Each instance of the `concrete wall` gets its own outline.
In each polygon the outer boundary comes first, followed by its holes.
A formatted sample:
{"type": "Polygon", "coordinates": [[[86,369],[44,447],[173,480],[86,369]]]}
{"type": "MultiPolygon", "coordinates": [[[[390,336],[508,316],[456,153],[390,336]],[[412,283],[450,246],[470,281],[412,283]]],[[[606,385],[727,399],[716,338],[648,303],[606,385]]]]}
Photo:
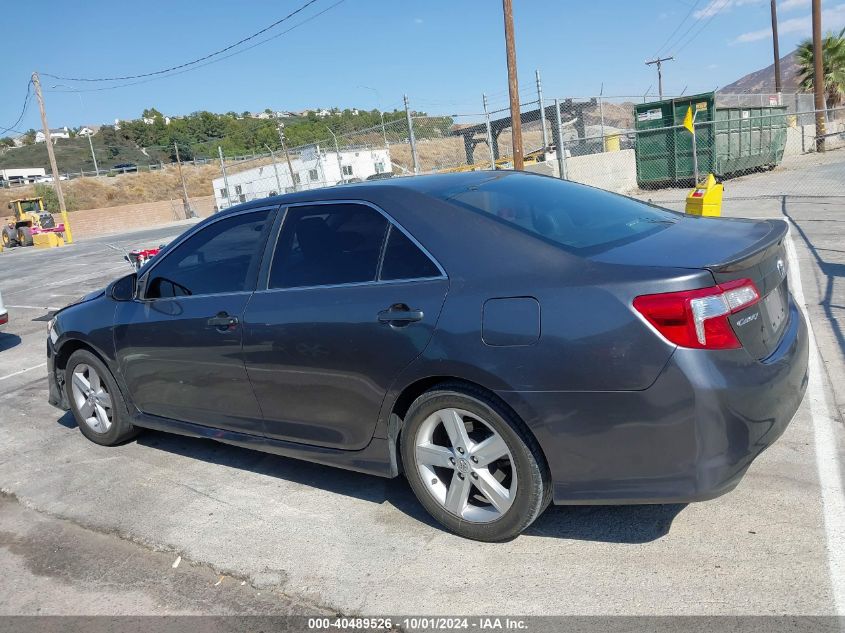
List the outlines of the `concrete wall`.
{"type": "MultiPolygon", "coordinates": [[[[127,231],[153,227],[184,219],[184,212],[181,200],[163,201],[75,211],[68,214],[74,239],[124,232],[127,231]]],[[[192,207],[200,217],[206,217],[214,211],[214,196],[191,199],[192,207]]]]}
{"type": "MultiPolygon", "coordinates": [[[[628,149],[615,152],[607,152],[583,156],[571,157],[566,158],[567,179],[619,193],[628,193],[637,189],[635,153],[633,149],[628,149]]],[[[555,157],[543,163],[527,166],[527,171],[555,176],[559,176],[558,164],[555,157]]]]}

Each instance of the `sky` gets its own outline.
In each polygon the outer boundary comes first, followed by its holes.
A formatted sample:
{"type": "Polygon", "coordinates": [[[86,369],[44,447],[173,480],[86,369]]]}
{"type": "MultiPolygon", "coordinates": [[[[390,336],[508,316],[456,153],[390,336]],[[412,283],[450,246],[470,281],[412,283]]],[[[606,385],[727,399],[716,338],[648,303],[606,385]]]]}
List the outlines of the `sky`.
{"type": "MultiPolygon", "coordinates": [[[[403,93],[408,95],[412,109],[436,114],[475,113],[481,111],[481,93],[488,93],[492,109],[507,107],[507,83],[501,2],[497,0],[315,0],[293,18],[219,57],[220,61],[150,81],[84,82],[50,78],[47,74],[70,78],[122,77],[153,72],[195,60],[247,37],[303,6],[308,0],[146,0],[142,3],[87,0],[84,9],[76,2],[45,0],[35,3],[15,3],[15,23],[22,28],[6,29],[3,39],[3,71],[0,77],[0,132],[18,119],[33,69],[41,72],[50,127],[71,127],[137,117],[150,106],[172,116],[198,111],[297,110],[320,107],[401,108],[403,93]],[[240,54],[228,55],[269,38],[273,38],[240,54]]],[[[657,92],[656,69],[643,63],[658,54],[676,58],[664,65],[664,92],[690,94],[713,89],[772,63],[769,0],[513,0],[520,93],[524,102],[536,98],[534,72],[540,70],[545,98],[598,95],[626,96],[657,92]]],[[[778,0],[781,54],[785,55],[810,33],[810,0],[778,0]]],[[[839,30],[845,26],[845,0],[823,0],[823,30],[839,30]]],[[[37,104],[33,100],[17,130],[40,127],[37,104]]]]}

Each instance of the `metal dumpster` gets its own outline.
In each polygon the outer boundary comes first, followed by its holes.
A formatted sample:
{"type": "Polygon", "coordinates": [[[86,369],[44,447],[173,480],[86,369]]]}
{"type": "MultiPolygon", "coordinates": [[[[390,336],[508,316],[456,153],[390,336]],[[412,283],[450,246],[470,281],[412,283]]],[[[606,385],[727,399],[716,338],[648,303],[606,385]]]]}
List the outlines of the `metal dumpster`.
{"type": "Polygon", "coordinates": [[[782,158],[786,140],[787,110],[786,106],[752,107],[717,107],[715,92],[634,105],[637,182],[643,188],[678,185],[689,185],[693,179],[692,142],[690,133],[680,126],[689,106],[696,112],[696,141],[700,174],[712,173],[722,178],[776,166],[782,158]]]}

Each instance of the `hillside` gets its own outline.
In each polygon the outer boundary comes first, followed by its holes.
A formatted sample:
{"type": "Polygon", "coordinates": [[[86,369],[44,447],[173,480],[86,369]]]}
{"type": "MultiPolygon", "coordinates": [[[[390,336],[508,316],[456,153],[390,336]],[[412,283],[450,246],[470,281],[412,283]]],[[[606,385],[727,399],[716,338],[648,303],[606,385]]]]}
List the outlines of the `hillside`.
{"type": "MultiPolygon", "coordinates": [[[[719,93],[727,94],[770,93],[775,93],[774,68],[774,63],[765,68],[752,72],[729,84],[719,89],[719,93]]],[[[801,92],[798,87],[799,81],[799,67],[797,61],[797,50],[781,58],[782,92],[787,93],[801,92]]]]}
{"type": "MultiPolygon", "coordinates": [[[[94,168],[88,138],[78,137],[70,139],[57,139],[54,145],[57,163],[61,173],[79,173],[80,171],[93,172],[94,168]]],[[[105,170],[118,164],[133,163],[139,165],[147,165],[155,161],[130,144],[114,144],[106,147],[103,135],[97,134],[92,139],[99,168],[105,170]]],[[[43,142],[16,148],[11,148],[0,153],[0,169],[22,167],[40,167],[50,171],[46,145],[43,142]]]]}

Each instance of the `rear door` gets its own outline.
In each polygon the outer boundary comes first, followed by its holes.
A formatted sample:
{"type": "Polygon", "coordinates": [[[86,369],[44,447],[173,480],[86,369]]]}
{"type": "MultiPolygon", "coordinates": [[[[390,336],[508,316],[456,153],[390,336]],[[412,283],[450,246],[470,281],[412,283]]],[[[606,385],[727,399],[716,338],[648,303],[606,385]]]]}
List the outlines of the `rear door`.
{"type": "Polygon", "coordinates": [[[141,300],[117,304],[115,339],[119,363],[134,403],[144,413],[217,428],[262,434],[261,414],[245,370],[241,354],[243,313],[256,285],[263,250],[275,216],[275,209],[260,209],[226,215],[204,227],[162,256],[141,279],[139,285],[141,300]]]}
{"type": "Polygon", "coordinates": [[[370,442],[385,393],[397,374],[424,350],[433,332],[449,285],[444,272],[422,247],[378,209],[360,202],[334,202],[291,206],[287,209],[267,276],[267,288],[255,293],[245,314],[244,355],[248,374],[264,415],[266,435],[273,438],[337,448],[360,449],[370,442]]]}

